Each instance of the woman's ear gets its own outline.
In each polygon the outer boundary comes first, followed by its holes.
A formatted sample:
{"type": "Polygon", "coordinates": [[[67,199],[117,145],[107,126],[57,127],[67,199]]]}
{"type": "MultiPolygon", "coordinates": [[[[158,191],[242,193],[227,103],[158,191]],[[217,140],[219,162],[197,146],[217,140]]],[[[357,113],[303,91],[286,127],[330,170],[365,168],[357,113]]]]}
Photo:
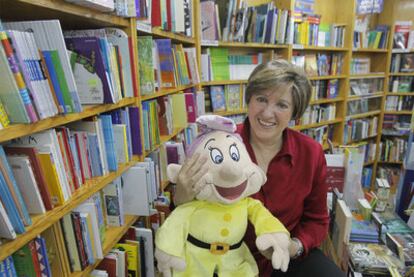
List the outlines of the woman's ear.
{"type": "Polygon", "coordinates": [[[176,184],[177,179],[179,171],[181,170],[182,165],[176,164],[169,164],[167,167],[167,176],[169,181],[175,184],[176,184]]]}

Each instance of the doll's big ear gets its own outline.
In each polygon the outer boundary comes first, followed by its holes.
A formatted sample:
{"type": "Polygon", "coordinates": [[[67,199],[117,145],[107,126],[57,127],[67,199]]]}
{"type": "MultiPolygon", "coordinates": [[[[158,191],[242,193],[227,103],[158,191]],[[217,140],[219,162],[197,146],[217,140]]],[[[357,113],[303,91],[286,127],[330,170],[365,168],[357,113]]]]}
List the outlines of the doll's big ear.
{"type": "Polygon", "coordinates": [[[181,169],[182,165],[176,164],[169,164],[167,167],[167,176],[169,181],[175,184],[177,180],[178,174],[181,169]]]}

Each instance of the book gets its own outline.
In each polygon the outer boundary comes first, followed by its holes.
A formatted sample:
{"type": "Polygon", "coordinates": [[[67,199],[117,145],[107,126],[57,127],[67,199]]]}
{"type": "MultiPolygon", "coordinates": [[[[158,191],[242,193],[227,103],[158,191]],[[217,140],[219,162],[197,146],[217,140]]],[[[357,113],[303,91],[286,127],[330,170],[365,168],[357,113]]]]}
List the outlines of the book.
{"type": "Polygon", "coordinates": [[[61,228],[63,235],[65,243],[68,258],[71,271],[80,271],[82,270],[78,249],[77,250],[76,238],[72,223],[71,214],[65,214],[60,220],[61,228]]]}
{"type": "Polygon", "coordinates": [[[79,91],[79,97],[82,104],[92,104],[115,103],[115,100],[110,86],[111,86],[110,80],[105,69],[103,53],[102,53],[99,39],[95,37],[78,37],[70,38],[66,37],[65,42],[71,52],[72,69],[77,87],[79,91]]]}
{"type": "Polygon", "coordinates": [[[31,123],[30,119],[25,107],[24,102],[11,70],[8,63],[7,57],[3,48],[4,47],[0,47],[0,75],[3,76],[0,80],[0,99],[11,123],[31,123]]]}
{"type": "Polygon", "coordinates": [[[352,224],[352,214],[349,208],[343,200],[338,199],[336,203],[336,207],[334,223],[332,233],[332,239],[333,247],[335,248],[337,256],[342,262],[346,256],[346,246],[349,242],[352,224]]]}
{"type": "Polygon", "coordinates": [[[27,209],[30,214],[42,214],[46,212],[36,180],[34,174],[33,170],[31,166],[29,158],[26,156],[7,156],[7,159],[11,167],[16,180],[17,185],[22,195],[24,201],[26,205],[27,209]]]}
{"type": "Polygon", "coordinates": [[[226,106],[224,88],[223,86],[217,86],[213,85],[215,86],[210,86],[210,95],[213,111],[213,112],[224,111],[226,110],[226,106]]]}
{"type": "Polygon", "coordinates": [[[386,244],[399,258],[406,266],[410,266],[414,265],[414,235],[411,233],[399,234],[401,233],[392,233],[394,234],[386,233],[386,244]]]}
{"type": "Polygon", "coordinates": [[[16,237],[16,233],[11,222],[7,213],[1,201],[0,202],[0,237],[2,238],[11,239],[15,239],[16,237]]]}
{"type": "Polygon", "coordinates": [[[118,227],[124,224],[124,222],[123,195],[121,188],[121,180],[122,179],[118,178],[106,186],[103,190],[105,209],[106,218],[107,222],[107,225],[112,226],[118,227]]]}

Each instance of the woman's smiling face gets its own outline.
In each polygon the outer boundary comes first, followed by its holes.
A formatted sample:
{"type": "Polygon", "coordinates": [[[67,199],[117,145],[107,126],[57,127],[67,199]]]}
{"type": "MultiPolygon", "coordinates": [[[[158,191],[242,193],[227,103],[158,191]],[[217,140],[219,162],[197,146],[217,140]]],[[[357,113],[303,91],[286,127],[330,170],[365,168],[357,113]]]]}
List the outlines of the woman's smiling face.
{"type": "Polygon", "coordinates": [[[253,95],[250,100],[248,106],[248,116],[251,129],[251,134],[256,140],[265,142],[277,140],[282,138],[282,134],[284,130],[288,125],[292,117],[294,107],[291,90],[291,86],[287,85],[281,85],[281,86],[258,93],[253,95]]]}

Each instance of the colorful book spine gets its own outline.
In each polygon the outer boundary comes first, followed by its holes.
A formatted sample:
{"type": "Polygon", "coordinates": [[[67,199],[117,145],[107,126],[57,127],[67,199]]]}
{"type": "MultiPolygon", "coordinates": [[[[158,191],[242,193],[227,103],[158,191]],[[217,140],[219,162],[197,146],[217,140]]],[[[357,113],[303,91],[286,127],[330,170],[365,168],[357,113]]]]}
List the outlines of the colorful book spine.
{"type": "Polygon", "coordinates": [[[0,123],[3,128],[7,127],[8,125],[9,127],[10,121],[4,108],[3,104],[0,101],[0,123]]]}
{"type": "Polygon", "coordinates": [[[16,58],[14,55],[13,49],[8,39],[7,35],[5,31],[0,31],[0,39],[2,44],[8,61],[10,66],[10,68],[13,74],[24,104],[29,117],[32,123],[38,121],[38,117],[37,115],[31,99],[29,90],[27,88],[18,65],[16,58]]]}

